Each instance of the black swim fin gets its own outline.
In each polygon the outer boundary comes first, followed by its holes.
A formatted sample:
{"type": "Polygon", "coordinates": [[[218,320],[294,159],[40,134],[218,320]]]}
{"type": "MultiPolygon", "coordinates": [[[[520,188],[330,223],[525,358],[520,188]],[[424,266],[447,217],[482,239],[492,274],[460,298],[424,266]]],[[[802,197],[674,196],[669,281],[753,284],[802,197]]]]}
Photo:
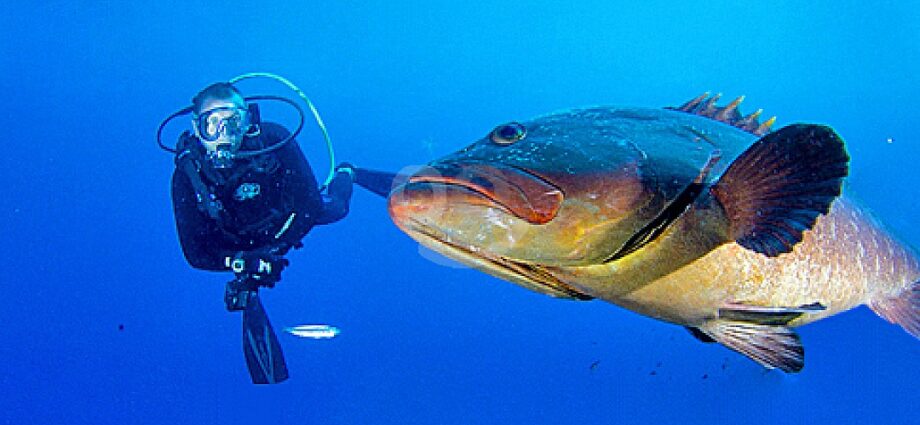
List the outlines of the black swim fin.
{"type": "Polygon", "coordinates": [[[365,189],[386,199],[392,190],[392,189],[404,183],[408,176],[387,172],[354,167],[354,182],[365,189]]]}
{"type": "Polygon", "coordinates": [[[243,349],[247,366],[254,384],[273,384],[282,382],[288,378],[288,372],[281,347],[257,293],[253,293],[243,313],[243,349]]]}

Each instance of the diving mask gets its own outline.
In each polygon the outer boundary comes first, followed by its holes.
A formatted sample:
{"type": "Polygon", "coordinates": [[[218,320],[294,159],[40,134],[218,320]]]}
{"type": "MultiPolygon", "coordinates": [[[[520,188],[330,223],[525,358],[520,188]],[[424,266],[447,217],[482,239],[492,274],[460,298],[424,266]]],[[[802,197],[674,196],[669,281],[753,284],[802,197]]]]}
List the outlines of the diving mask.
{"type": "Polygon", "coordinates": [[[249,132],[251,125],[251,115],[249,110],[237,107],[218,107],[201,113],[196,118],[197,129],[199,138],[204,142],[214,142],[221,138],[230,139],[237,139],[241,138],[249,132]]]}

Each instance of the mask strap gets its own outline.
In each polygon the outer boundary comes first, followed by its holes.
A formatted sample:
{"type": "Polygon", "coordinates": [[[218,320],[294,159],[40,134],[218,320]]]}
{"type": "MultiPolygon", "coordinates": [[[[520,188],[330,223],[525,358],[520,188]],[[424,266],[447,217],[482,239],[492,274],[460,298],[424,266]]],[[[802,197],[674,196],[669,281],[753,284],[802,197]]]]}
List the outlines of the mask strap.
{"type": "Polygon", "coordinates": [[[193,114],[192,126],[194,131],[194,134],[198,140],[203,140],[200,130],[200,126],[199,126],[197,114],[193,114]]]}
{"type": "Polygon", "coordinates": [[[258,137],[261,133],[261,116],[259,106],[256,102],[249,102],[248,107],[249,118],[250,126],[245,135],[247,137],[258,137]]]}
{"type": "Polygon", "coordinates": [[[258,124],[254,124],[250,125],[249,129],[245,135],[247,137],[256,137],[260,135],[261,133],[261,126],[258,124]]]}

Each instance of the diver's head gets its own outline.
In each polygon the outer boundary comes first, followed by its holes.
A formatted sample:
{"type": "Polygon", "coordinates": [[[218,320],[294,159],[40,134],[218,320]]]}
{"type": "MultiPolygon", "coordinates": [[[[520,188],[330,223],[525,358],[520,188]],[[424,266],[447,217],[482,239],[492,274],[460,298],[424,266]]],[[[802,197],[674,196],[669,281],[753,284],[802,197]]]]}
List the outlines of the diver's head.
{"type": "Polygon", "coordinates": [[[225,168],[231,166],[233,155],[239,151],[244,137],[251,131],[253,126],[252,119],[247,103],[239,91],[232,84],[220,82],[211,85],[199,92],[192,100],[193,104],[192,117],[195,133],[205,149],[208,158],[216,168],[225,168]]]}

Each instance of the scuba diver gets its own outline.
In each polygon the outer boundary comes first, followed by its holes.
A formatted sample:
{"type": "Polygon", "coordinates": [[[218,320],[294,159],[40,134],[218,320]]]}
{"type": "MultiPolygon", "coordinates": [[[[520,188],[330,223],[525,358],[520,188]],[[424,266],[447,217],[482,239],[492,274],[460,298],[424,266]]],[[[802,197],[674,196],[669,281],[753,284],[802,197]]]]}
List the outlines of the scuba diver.
{"type": "MultiPolygon", "coordinates": [[[[255,122],[259,113],[251,109],[239,91],[231,84],[220,82],[207,87],[194,97],[192,114],[194,133],[184,132],[177,145],[176,169],[172,178],[172,195],[177,229],[185,258],[193,268],[215,271],[228,271],[247,276],[255,286],[274,286],[288,262],[283,257],[292,248],[301,246],[300,240],[316,225],[335,223],[348,213],[354,172],[348,164],[339,165],[325,197],[321,195],[311,168],[295,140],[290,140],[277,150],[241,160],[233,158],[238,152],[272,147],[292,135],[283,126],[270,122],[255,122]]],[[[227,306],[230,311],[246,308],[247,288],[228,288],[227,306]]]]}
{"type": "MultiPolygon", "coordinates": [[[[272,287],[281,280],[281,273],[290,262],[284,257],[291,249],[302,247],[301,239],[315,226],[335,223],[347,215],[356,175],[371,192],[386,196],[392,186],[395,174],[356,169],[346,162],[334,167],[325,186],[319,188],[310,165],[294,138],[303,127],[303,110],[290,99],[272,96],[253,96],[246,99],[231,82],[218,82],[203,89],[193,98],[191,106],[172,115],[161,124],[157,137],[161,147],[175,154],[175,169],[172,176],[171,193],[177,230],[183,254],[192,267],[203,270],[232,272],[236,277],[226,285],[224,300],[228,311],[243,311],[243,346],[247,364],[253,383],[275,383],[284,381],[288,375],[280,345],[259,299],[258,290],[262,287],[272,287]],[[248,100],[281,100],[296,108],[301,116],[300,124],[293,133],[277,123],[261,121],[257,103],[248,100]],[[173,150],[163,145],[160,136],[167,121],[184,114],[191,114],[193,132],[184,131],[173,150]]],[[[328,142],[324,127],[311,103],[298,91],[312,110],[328,142]]]]}

